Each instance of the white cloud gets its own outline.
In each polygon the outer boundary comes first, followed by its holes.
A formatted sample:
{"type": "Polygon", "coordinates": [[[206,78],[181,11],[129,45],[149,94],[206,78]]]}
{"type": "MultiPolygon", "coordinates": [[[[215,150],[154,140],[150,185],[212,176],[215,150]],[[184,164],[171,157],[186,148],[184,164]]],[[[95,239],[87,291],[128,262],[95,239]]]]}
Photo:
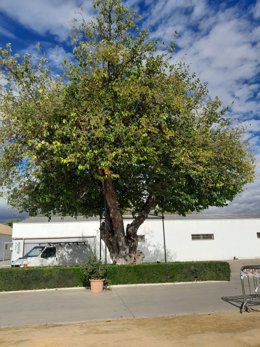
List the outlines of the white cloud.
{"type": "Polygon", "coordinates": [[[6,86],[8,82],[7,80],[1,72],[0,74],[0,86],[6,86]]]}
{"type": "Polygon", "coordinates": [[[65,58],[69,61],[72,56],[72,54],[67,53],[63,48],[59,46],[55,46],[54,48],[49,48],[47,51],[47,56],[48,60],[53,66],[60,67],[63,62],[64,62],[65,58]]]}
{"type": "Polygon", "coordinates": [[[243,126],[247,131],[253,132],[251,131],[255,132],[259,132],[260,134],[260,119],[253,119],[251,120],[247,120],[243,122],[240,123],[242,127],[243,126]]]}
{"type": "Polygon", "coordinates": [[[76,0],[21,0],[0,0],[0,11],[6,14],[10,17],[26,27],[33,30],[42,35],[49,33],[57,36],[60,40],[64,40],[68,37],[69,27],[72,23],[72,19],[79,16],[80,7],[84,8],[84,13],[86,17],[90,12],[92,7],[90,1],[76,0]]]}
{"type": "Polygon", "coordinates": [[[15,35],[8,30],[1,26],[0,27],[0,35],[2,35],[9,38],[14,39],[15,37],[15,35]]]}
{"type": "MultiPolygon", "coordinates": [[[[228,10],[221,13],[221,16],[217,14],[207,27],[207,31],[195,31],[188,27],[188,31],[183,29],[177,42],[180,48],[173,61],[185,61],[191,65],[191,70],[196,72],[201,80],[208,83],[209,91],[212,96],[218,95],[226,105],[231,105],[234,101],[233,111],[237,113],[244,113],[259,114],[260,109],[258,100],[255,98],[253,93],[257,93],[257,89],[255,79],[259,71],[259,66],[260,46],[258,42],[260,37],[259,28],[253,29],[249,21],[245,18],[237,18],[235,11],[228,10]]],[[[166,26],[162,25],[158,27],[155,36],[162,34],[164,38],[168,32],[173,32],[174,28],[168,26],[168,20],[166,26]]],[[[185,21],[189,21],[187,17],[185,21]]]]}
{"type": "Polygon", "coordinates": [[[60,69],[65,59],[69,62],[73,57],[72,53],[67,52],[63,47],[57,45],[53,46],[49,46],[49,45],[38,48],[34,45],[28,47],[24,50],[20,51],[21,56],[22,55],[28,53],[36,60],[42,57],[44,57],[48,60],[48,64],[51,69],[56,69],[54,70],[60,69]]]}
{"type": "Polygon", "coordinates": [[[260,216],[260,203],[259,205],[260,197],[260,153],[256,157],[256,176],[255,180],[252,184],[248,184],[245,188],[243,192],[236,197],[227,207],[221,208],[211,208],[205,213],[224,214],[252,214],[260,216]]]}
{"type": "Polygon", "coordinates": [[[252,24],[249,16],[239,11],[239,7],[235,7],[226,9],[222,7],[217,8],[204,1],[187,0],[185,1],[175,1],[166,0],[158,2],[153,2],[146,20],[146,25],[153,29],[152,36],[156,38],[162,37],[166,41],[172,40],[175,29],[179,34],[176,40],[180,49],[175,55],[173,61],[185,61],[191,65],[191,70],[196,72],[202,81],[208,82],[209,91],[212,96],[218,95],[226,105],[231,105],[234,101],[233,110],[235,112],[258,114],[260,110],[259,103],[256,99],[252,100],[253,93],[256,92],[255,83],[255,78],[259,72],[259,66],[260,46],[259,42],[260,32],[260,27],[252,24]],[[251,90],[253,85],[255,90],[251,90]]]}
{"type": "Polygon", "coordinates": [[[253,14],[254,18],[258,19],[260,16],[260,1],[258,0],[257,0],[256,4],[253,10],[253,14]]]}
{"type": "Polygon", "coordinates": [[[22,214],[19,213],[18,210],[10,208],[8,206],[5,199],[1,198],[0,199],[0,223],[3,223],[7,220],[24,218],[28,215],[24,213],[22,214]]]}

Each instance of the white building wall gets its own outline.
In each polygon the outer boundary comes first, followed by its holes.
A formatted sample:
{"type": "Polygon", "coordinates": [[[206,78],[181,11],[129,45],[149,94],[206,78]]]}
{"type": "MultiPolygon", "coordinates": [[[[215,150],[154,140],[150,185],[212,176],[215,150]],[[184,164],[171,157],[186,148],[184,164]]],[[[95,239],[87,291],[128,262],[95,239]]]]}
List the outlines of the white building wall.
{"type": "MultiPolygon", "coordinates": [[[[206,219],[192,220],[188,219],[184,220],[165,219],[165,233],[167,253],[167,259],[174,261],[212,260],[223,260],[237,258],[241,259],[254,258],[260,258],[260,238],[257,238],[257,232],[260,232],[260,219],[206,219]],[[214,234],[214,240],[192,240],[191,234],[214,234]]],[[[140,231],[144,233],[146,238],[146,244],[150,244],[163,250],[162,221],[155,221],[149,220],[140,231]]],[[[163,256],[159,259],[152,259],[163,261],[163,256]]]]}
{"type": "MultiPolygon", "coordinates": [[[[145,237],[144,241],[139,243],[139,249],[143,251],[145,255],[144,262],[165,262],[164,242],[163,231],[162,220],[158,219],[148,219],[139,229],[138,235],[144,235],[145,237]]],[[[172,248],[169,243],[166,248],[168,249],[168,254],[167,261],[174,261],[175,259],[170,256],[169,252],[172,248]]],[[[165,220],[165,239],[166,237],[167,224],[165,220]]]]}
{"type": "Polygon", "coordinates": [[[0,234],[0,261],[7,260],[11,259],[10,258],[9,256],[10,254],[10,243],[12,242],[12,238],[11,235],[8,235],[0,234]]]}
{"type": "MultiPolygon", "coordinates": [[[[255,258],[260,258],[260,238],[256,237],[260,230],[260,218],[216,219],[171,219],[165,218],[165,227],[166,255],[168,261],[222,260],[232,259],[235,257],[240,259],[255,258]],[[191,234],[214,234],[214,240],[192,240],[191,234]]],[[[57,239],[95,237],[95,249],[99,257],[99,221],[88,221],[76,222],[27,223],[14,223],[13,227],[14,253],[12,258],[18,256],[15,252],[15,242],[20,243],[45,239],[52,241],[57,239]]],[[[139,248],[145,253],[145,257],[144,261],[158,261],[163,262],[165,258],[162,220],[158,219],[148,219],[140,228],[138,235],[145,235],[145,240],[139,244],[139,248]]],[[[102,241],[101,254],[104,261],[104,245],[102,241]]],[[[24,250],[22,243],[19,249],[24,250]]],[[[131,220],[125,220],[126,225],[131,220]]],[[[109,262],[109,253],[107,253],[107,259],[109,262]]]]}

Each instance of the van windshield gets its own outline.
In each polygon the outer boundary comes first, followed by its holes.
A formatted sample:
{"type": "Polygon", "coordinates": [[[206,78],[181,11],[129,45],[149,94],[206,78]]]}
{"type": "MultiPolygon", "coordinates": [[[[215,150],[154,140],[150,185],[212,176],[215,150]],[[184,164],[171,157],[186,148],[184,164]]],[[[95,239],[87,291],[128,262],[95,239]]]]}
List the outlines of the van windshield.
{"type": "Polygon", "coordinates": [[[36,246],[30,250],[24,257],[35,257],[39,256],[45,247],[43,246],[36,246]]]}

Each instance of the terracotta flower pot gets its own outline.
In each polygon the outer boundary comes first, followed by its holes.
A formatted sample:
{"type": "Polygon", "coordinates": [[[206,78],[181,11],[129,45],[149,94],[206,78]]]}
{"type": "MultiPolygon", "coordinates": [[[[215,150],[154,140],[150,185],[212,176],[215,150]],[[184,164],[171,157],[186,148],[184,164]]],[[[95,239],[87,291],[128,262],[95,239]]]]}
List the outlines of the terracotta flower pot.
{"type": "Polygon", "coordinates": [[[103,291],[104,281],[104,279],[92,279],[91,281],[90,279],[90,284],[91,292],[95,294],[100,293],[103,291]]]}

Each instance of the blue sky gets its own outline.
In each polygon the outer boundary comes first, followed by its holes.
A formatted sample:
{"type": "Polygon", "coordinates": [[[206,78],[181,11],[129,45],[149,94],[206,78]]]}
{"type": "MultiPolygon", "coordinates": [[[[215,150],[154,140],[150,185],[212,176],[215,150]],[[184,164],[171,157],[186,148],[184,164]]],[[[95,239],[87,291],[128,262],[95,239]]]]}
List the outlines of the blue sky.
{"type": "MultiPolygon", "coordinates": [[[[177,49],[172,58],[172,62],[183,61],[191,65],[191,70],[197,73],[202,81],[208,82],[208,88],[211,96],[219,96],[225,105],[231,106],[230,114],[235,120],[246,128],[245,140],[248,140],[256,159],[257,175],[255,182],[247,186],[244,192],[237,197],[227,208],[219,209],[211,209],[210,212],[219,213],[260,214],[260,102],[259,80],[260,34],[260,0],[219,0],[124,0],[125,4],[137,10],[143,17],[141,25],[149,29],[152,37],[157,38],[163,37],[165,42],[171,41],[176,30],[178,34],[176,39],[177,49]]],[[[12,43],[13,50],[18,53],[35,52],[35,43],[40,42],[44,52],[53,67],[58,67],[70,50],[69,32],[72,25],[72,19],[78,16],[82,7],[86,18],[90,18],[94,14],[91,0],[0,0],[0,47],[8,42],[12,43]]],[[[13,213],[7,214],[6,205],[3,200],[0,204],[0,221],[6,218],[13,218],[13,213]]]]}

